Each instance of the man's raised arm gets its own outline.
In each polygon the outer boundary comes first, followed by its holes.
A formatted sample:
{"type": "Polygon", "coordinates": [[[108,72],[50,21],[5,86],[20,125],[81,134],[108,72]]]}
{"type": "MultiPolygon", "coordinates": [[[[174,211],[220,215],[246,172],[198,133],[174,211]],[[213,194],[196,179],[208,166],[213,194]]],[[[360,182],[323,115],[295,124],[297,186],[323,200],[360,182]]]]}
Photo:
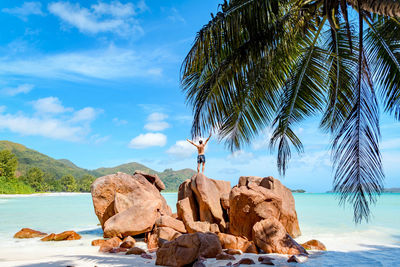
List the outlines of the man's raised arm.
{"type": "Polygon", "coordinates": [[[188,139],[186,139],[189,143],[197,147],[197,145],[190,140],[188,139]]]}
{"type": "Polygon", "coordinates": [[[206,145],[211,137],[212,133],[210,131],[210,134],[208,138],[206,139],[205,143],[206,145]]]}

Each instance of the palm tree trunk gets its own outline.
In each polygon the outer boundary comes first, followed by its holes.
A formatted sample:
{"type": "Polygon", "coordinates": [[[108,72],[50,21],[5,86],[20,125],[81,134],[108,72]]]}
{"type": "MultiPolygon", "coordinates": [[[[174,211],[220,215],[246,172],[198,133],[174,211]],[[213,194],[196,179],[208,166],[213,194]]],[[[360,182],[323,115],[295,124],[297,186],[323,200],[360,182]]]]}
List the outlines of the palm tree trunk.
{"type": "Polygon", "coordinates": [[[359,1],[361,1],[360,6],[362,10],[373,13],[391,17],[400,17],[400,1],[398,0],[347,0],[347,1],[353,8],[357,8],[358,2],[359,1]]]}

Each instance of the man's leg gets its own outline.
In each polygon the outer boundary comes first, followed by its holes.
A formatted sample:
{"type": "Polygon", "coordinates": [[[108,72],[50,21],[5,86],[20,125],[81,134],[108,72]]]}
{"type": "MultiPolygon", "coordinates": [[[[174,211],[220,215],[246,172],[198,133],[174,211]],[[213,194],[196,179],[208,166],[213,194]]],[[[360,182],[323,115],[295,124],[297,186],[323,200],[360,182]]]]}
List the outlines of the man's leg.
{"type": "Polygon", "coordinates": [[[205,162],[203,162],[202,165],[202,173],[204,173],[205,166],[205,162]]]}
{"type": "Polygon", "coordinates": [[[197,171],[199,174],[200,170],[200,164],[202,163],[198,163],[197,167],[197,171]]]}

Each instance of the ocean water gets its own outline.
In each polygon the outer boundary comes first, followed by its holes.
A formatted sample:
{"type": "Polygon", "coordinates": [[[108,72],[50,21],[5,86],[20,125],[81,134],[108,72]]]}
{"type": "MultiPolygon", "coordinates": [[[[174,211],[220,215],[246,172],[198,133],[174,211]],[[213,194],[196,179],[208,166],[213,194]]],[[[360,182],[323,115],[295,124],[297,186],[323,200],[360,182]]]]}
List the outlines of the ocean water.
{"type": "MultiPolygon", "coordinates": [[[[306,266],[400,266],[394,259],[400,252],[400,194],[384,194],[380,197],[376,206],[372,208],[372,216],[370,222],[357,225],[352,221],[352,211],[350,206],[345,208],[338,206],[338,201],[333,194],[317,194],[299,193],[294,195],[296,203],[296,208],[302,234],[297,240],[303,242],[314,238],[323,242],[330,251],[323,254],[314,253],[306,266]]],[[[65,244],[57,243],[39,242],[36,240],[16,240],[11,237],[23,227],[27,227],[49,233],[70,230],[74,230],[82,235],[82,242],[73,245],[87,246],[94,238],[101,238],[102,232],[95,215],[90,194],[52,194],[21,197],[17,196],[0,196],[0,267],[2,258],[7,258],[3,251],[9,252],[22,246],[28,246],[48,248],[50,246],[65,246],[65,244]]],[[[177,193],[167,193],[163,194],[171,208],[175,211],[175,204],[177,200],[177,193]]],[[[35,250],[33,247],[31,252],[34,257],[35,250]]]]}

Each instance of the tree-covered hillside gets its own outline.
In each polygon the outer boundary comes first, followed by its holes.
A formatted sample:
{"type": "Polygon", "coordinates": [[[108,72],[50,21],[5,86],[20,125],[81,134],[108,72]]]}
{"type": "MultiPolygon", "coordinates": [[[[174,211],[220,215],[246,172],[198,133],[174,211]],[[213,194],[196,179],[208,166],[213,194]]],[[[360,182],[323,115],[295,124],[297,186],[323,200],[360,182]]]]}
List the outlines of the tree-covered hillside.
{"type": "Polygon", "coordinates": [[[158,172],[143,165],[135,162],[125,164],[109,168],[100,168],[93,170],[84,169],[77,166],[69,160],[65,159],[57,160],[39,152],[28,148],[20,144],[7,141],[0,141],[0,151],[8,150],[15,155],[18,161],[18,165],[16,173],[18,180],[24,182],[35,188],[34,190],[38,192],[47,191],[88,191],[91,183],[94,178],[118,172],[123,172],[131,174],[138,170],[153,174],[158,174],[166,186],[166,191],[172,192],[177,190],[180,184],[185,180],[190,178],[196,172],[190,169],[186,169],[175,171],[171,169],[167,169],[162,172],[158,172]]]}

